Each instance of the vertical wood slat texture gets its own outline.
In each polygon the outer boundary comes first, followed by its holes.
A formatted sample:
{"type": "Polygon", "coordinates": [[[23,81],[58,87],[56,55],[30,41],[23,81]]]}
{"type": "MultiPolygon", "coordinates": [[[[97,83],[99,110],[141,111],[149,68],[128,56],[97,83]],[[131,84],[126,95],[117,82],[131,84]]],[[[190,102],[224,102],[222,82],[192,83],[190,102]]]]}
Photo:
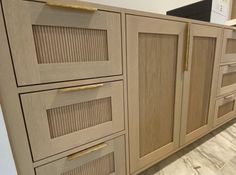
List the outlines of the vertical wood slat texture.
{"type": "Polygon", "coordinates": [[[174,35],[170,35],[150,34],[140,33],[139,36],[139,108],[140,112],[139,116],[140,130],[140,157],[144,156],[173,141],[174,108],[175,98],[175,90],[177,55],[178,36],[174,35]]]}
{"type": "Polygon", "coordinates": [[[227,39],[226,50],[226,54],[235,53],[236,53],[236,39],[227,39]]]}
{"type": "Polygon", "coordinates": [[[114,153],[110,153],[98,159],[96,159],[81,166],[69,171],[63,173],[60,175],[108,175],[114,172],[115,172],[115,166],[114,157],[114,153]]]}
{"type": "Polygon", "coordinates": [[[223,75],[221,87],[229,86],[235,84],[236,82],[236,72],[230,72],[232,73],[227,73],[223,75]]]}
{"type": "Polygon", "coordinates": [[[49,127],[51,138],[54,138],[68,134],[87,128],[107,122],[112,120],[112,114],[111,97],[106,97],[108,98],[104,98],[86,102],[71,105],[50,109],[47,110],[47,114],[49,127]]]}
{"type": "Polygon", "coordinates": [[[108,51],[107,34],[107,30],[92,29],[74,28],[70,27],[50,26],[36,25],[32,26],[38,62],[40,64],[66,63],[77,62],[87,62],[104,61],[108,61],[108,51]]]}
{"type": "Polygon", "coordinates": [[[203,126],[207,123],[209,108],[210,97],[211,91],[212,77],[214,61],[215,54],[216,38],[200,37],[194,37],[193,40],[192,66],[191,70],[189,102],[188,114],[187,127],[187,132],[188,134],[197,129],[203,126]]]}
{"type": "Polygon", "coordinates": [[[229,113],[230,112],[234,111],[235,101],[232,101],[228,102],[220,106],[219,107],[217,117],[219,118],[229,113]]]}

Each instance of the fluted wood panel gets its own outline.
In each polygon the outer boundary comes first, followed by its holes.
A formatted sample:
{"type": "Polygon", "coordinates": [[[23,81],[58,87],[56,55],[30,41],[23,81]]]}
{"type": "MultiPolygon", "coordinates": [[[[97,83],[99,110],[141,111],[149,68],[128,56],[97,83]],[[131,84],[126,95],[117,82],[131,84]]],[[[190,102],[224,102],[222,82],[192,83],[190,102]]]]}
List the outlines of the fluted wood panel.
{"type": "Polygon", "coordinates": [[[209,108],[211,89],[213,69],[215,54],[216,40],[215,38],[201,37],[194,37],[193,42],[193,48],[192,59],[190,83],[189,100],[188,114],[187,125],[187,132],[188,134],[197,129],[207,124],[209,108]]]}
{"type": "Polygon", "coordinates": [[[235,84],[236,82],[236,72],[231,72],[233,73],[228,73],[223,75],[222,82],[221,88],[222,87],[223,87],[235,84]]]}
{"type": "Polygon", "coordinates": [[[51,138],[55,138],[64,135],[78,131],[87,128],[107,122],[112,120],[112,114],[111,97],[106,97],[108,98],[104,98],[86,102],[55,108],[47,110],[47,114],[49,127],[51,138]]]}
{"type": "Polygon", "coordinates": [[[36,25],[32,25],[33,31],[38,62],[40,64],[64,63],[79,62],[104,61],[108,60],[108,51],[107,34],[107,30],[91,29],[76,28],[68,27],[50,26],[36,25]]]}
{"type": "Polygon", "coordinates": [[[166,35],[156,34],[140,33],[139,36],[139,122],[140,128],[139,132],[140,138],[140,157],[144,156],[173,141],[174,115],[175,92],[176,72],[177,57],[178,41],[178,36],[174,35],[166,35]]]}
{"type": "Polygon", "coordinates": [[[234,111],[235,101],[231,101],[229,102],[224,104],[220,106],[219,107],[217,117],[219,118],[229,113],[230,112],[234,111]]]}
{"type": "Polygon", "coordinates": [[[232,53],[236,53],[236,39],[228,39],[227,41],[226,50],[227,55],[228,54],[232,53]]]}
{"type": "Polygon", "coordinates": [[[114,153],[110,153],[100,158],[87,163],[79,167],[74,169],[67,172],[62,173],[61,175],[108,175],[115,172],[115,166],[114,157],[114,153]]]}

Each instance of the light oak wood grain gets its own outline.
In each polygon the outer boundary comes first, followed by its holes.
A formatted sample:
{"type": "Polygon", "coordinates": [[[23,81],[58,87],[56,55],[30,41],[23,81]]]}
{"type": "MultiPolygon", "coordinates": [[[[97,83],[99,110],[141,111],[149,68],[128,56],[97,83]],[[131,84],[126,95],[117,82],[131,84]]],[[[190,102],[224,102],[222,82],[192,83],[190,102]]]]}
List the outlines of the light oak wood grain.
{"type": "MultiPolygon", "coordinates": [[[[17,172],[20,175],[35,175],[32,161],[30,149],[26,131],[19,97],[17,91],[17,87],[14,74],[14,70],[12,65],[11,56],[7,39],[7,35],[5,27],[3,15],[1,7],[0,9],[0,51],[1,58],[0,61],[0,102],[7,131],[7,135],[8,135],[12,152],[14,158],[14,162],[16,166],[17,172]]],[[[1,159],[5,159],[3,156],[1,159]]]]}
{"type": "Polygon", "coordinates": [[[93,13],[89,13],[61,8],[49,7],[43,3],[20,1],[16,9],[10,1],[6,1],[6,18],[8,22],[9,37],[13,54],[14,65],[16,70],[17,81],[19,86],[52,82],[73,80],[102,77],[116,75],[120,75],[123,73],[122,66],[121,33],[121,17],[119,13],[97,11],[93,13]],[[21,16],[25,25],[21,25],[17,20],[17,16],[21,16]],[[22,37],[25,36],[24,43],[22,37]],[[19,32],[24,34],[18,35],[19,32]],[[11,14],[12,10],[15,13],[11,14]],[[18,28],[22,31],[17,30],[18,28]]]}
{"type": "Polygon", "coordinates": [[[217,88],[219,68],[218,68],[220,59],[222,35],[222,29],[213,27],[208,27],[199,25],[191,24],[190,41],[190,49],[189,70],[184,72],[184,82],[182,111],[181,140],[181,145],[186,144],[195,138],[205,134],[212,128],[214,115],[215,105],[215,100],[217,93],[217,88]]]}
{"type": "Polygon", "coordinates": [[[30,93],[21,95],[21,99],[28,133],[34,161],[36,161],[73,148],[77,147],[92,141],[115,133],[124,130],[123,89],[122,90],[123,85],[121,81],[103,84],[105,85],[99,88],[72,92],[62,92],[58,90],[30,93]],[[108,106],[103,106],[105,104],[98,101],[105,98],[108,98],[108,102],[104,103],[108,106]],[[45,143],[42,145],[39,143],[45,143]]]}
{"type": "Polygon", "coordinates": [[[221,62],[226,63],[224,62],[236,61],[235,57],[236,53],[236,46],[235,48],[236,40],[236,32],[235,30],[225,29],[224,30],[224,34],[222,50],[222,55],[221,62]]]}
{"type": "Polygon", "coordinates": [[[131,172],[133,173],[161,157],[167,154],[179,146],[179,142],[180,115],[181,103],[182,83],[181,78],[184,43],[184,35],[186,23],[178,23],[155,19],[128,15],[127,18],[127,35],[128,83],[129,115],[130,158],[130,164],[131,172]]]}
{"type": "Polygon", "coordinates": [[[56,161],[37,168],[36,169],[36,175],[44,175],[48,174],[59,175],[75,175],[79,174],[88,175],[100,175],[104,174],[115,175],[125,175],[126,172],[125,167],[125,143],[124,136],[121,136],[116,138],[112,140],[106,141],[105,143],[107,146],[103,148],[93,152],[87,154],[82,156],[77,159],[69,160],[68,157],[65,157],[56,161]]]}

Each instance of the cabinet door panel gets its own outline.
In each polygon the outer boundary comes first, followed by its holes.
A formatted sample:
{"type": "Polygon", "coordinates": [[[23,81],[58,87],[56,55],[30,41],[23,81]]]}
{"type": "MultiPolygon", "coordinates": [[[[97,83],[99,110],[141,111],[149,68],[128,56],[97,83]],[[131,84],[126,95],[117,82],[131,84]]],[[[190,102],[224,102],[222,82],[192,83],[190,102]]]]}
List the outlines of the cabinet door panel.
{"type": "Polygon", "coordinates": [[[181,145],[185,144],[206,133],[211,129],[213,123],[214,107],[214,103],[216,95],[217,89],[217,85],[218,71],[217,66],[219,63],[220,39],[221,38],[222,30],[219,28],[197,25],[191,25],[190,32],[189,55],[188,60],[189,70],[185,71],[184,78],[184,86],[182,119],[181,136],[181,145]]]}
{"type": "Polygon", "coordinates": [[[188,134],[201,127],[207,124],[208,120],[208,113],[210,96],[212,79],[214,62],[215,54],[215,50],[216,38],[200,37],[193,37],[193,42],[192,65],[191,69],[189,100],[188,118],[187,125],[187,134],[188,134]]]}
{"type": "Polygon", "coordinates": [[[169,143],[173,142],[174,107],[175,93],[175,86],[176,64],[178,38],[176,35],[154,34],[145,34],[141,33],[139,36],[139,104],[139,108],[140,132],[139,130],[140,138],[140,156],[142,157],[156,150],[169,143]],[[169,72],[164,73],[167,69],[169,72]],[[165,134],[165,137],[162,135],[165,134]]]}
{"type": "Polygon", "coordinates": [[[152,162],[157,161],[162,157],[174,150],[179,146],[179,133],[180,117],[182,85],[181,79],[184,38],[184,33],[186,26],[184,23],[172,22],[156,19],[142,17],[138,17],[127,15],[127,32],[128,75],[129,111],[129,119],[130,149],[130,159],[131,171],[132,173],[146,166],[152,162]]]}

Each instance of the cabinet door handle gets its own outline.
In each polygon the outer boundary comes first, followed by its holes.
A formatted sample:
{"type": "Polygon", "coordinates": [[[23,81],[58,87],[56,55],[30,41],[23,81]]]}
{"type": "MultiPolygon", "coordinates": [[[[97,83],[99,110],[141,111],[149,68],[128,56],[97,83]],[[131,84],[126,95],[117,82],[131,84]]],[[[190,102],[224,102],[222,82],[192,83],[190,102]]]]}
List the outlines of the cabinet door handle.
{"type": "Polygon", "coordinates": [[[74,154],[72,154],[67,157],[69,161],[74,160],[86,155],[91,153],[102,149],[108,146],[108,144],[104,143],[97,145],[93,147],[87,149],[76,153],[74,154]]]}
{"type": "Polygon", "coordinates": [[[227,66],[229,67],[236,67],[236,64],[231,64],[229,65],[227,66]]]}
{"type": "Polygon", "coordinates": [[[230,95],[223,98],[226,100],[228,100],[233,98],[234,96],[235,95],[230,95]]]}
{"type": "Polygon", "coordinates": [[[191,38],[190,34],[191,28],[191,23],[188,23],[187,30],[187,40],[186,44],[187,42],[186,49],[186,54],[185,63],[184,70],[187,71],[188,71],[189,67],[189,63],[190,51],[190,36],[191,38]]]}
{"type": "Polygon", "coordinates": [[[89,6],[80,5],[76,4],[66,4],[58,2],[57,2],[54,0],[47,0],[46,4],[50,6],[65,8],[69,8],[82,10],[86,11],[93,12],[97,11],[97,8],[89,6]]]}
{"type": "Polygon", "coordinates": [[[97,84],[93,85],[84,86],[76,87],[62,89],[59,89],[59,92],[71,92],[85,90],[98,88],[104,86],[104,84],[97,84]]]}

